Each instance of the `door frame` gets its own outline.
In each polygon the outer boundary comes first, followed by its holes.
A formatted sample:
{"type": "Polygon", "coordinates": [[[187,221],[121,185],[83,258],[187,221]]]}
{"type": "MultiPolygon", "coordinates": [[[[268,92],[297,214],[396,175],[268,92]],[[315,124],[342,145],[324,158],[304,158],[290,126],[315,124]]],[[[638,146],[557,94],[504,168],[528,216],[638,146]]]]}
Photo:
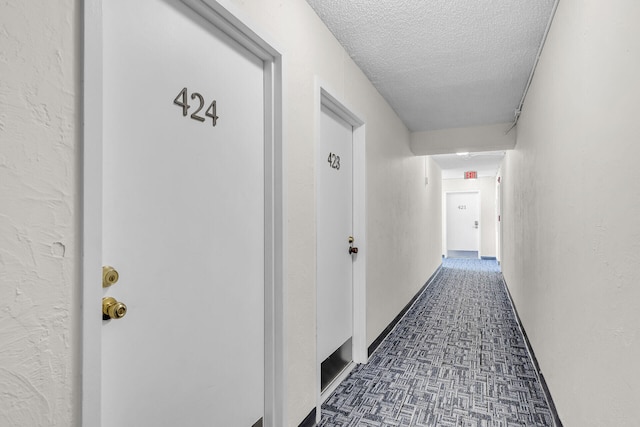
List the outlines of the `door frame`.
{"type": "MultiPolygon", "coordinates": [[[[241,45],[264,61],[265,158],[265,312],[264,427],[278,427],[286,424],[285,403],[286,384],[285,379],[285,289],[286,255],[284,211],[286,204],[283,128],[283,63],[281,51],[263,32],[227,0],[181,0],[185,4],[241,45]]],[[[101,426],[101,388],[102,329],[101,310],[102,227],[103,147],[103,29],[102,0],[85,0],[83,14],[83,128],[82,179],[82,265],[80,273],[82,278],[81,337],[81,424],[85,426],[101,426]]]]}
{"type": "Polygon", "coordinates": [[[481,190],[461,190],[443,191],[443,222],[442,233],[443,237],[442,241],[443,251],[444,258],[448,257],[448,243],[447,222],[448,218],[447,215],[448,211],[447,206],[447,197],[449,194],[460,193],[473,193],[477,194],[478,208],[478,260],[482,256],[481,252],[482,244],[482,195],[481,190]]]}
{"type": "MultiPolygon", "coordinates": [[[[315,81],[315,115],[314,119],[315,151],[316,160],[324,155],[320,150],[321,141],[320,136],[321,108],[325,106],[353,127],[352,186],[353,184],[352,201],[353,233],[357,240],[358,256],[353,263],[352,287],[353,291],[353,320],[352,353],[353,362],[335,381],[336,386],[357,363],[367,363],[368,357],[366,334],[366,241],[366,126],[360,115],[353,112],[354,110],[337,98],[332,90],[316,76],[315,81]]],[[[316,385],[317,395],[316,418],[319,422],[321,414],[322,397],[330,395],[331,387],[321,394],[321,377],[320,366],[322,361],[316,359],[316,385]]]]}
{"type": "Polygon", "coordinates": [[[498,265],[501,265],[502,257],[502,222],[503,218],[502,205],[502,182],[501,169],[499,169],[496,178],[496,214],[494,218],[496,222],[496,256],[498,265]]]}

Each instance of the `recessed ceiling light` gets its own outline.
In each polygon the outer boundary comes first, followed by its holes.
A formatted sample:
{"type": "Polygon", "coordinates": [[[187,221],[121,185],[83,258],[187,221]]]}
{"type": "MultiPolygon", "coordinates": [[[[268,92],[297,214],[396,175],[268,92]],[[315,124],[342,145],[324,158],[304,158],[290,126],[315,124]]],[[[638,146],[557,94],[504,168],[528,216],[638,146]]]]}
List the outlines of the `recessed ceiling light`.
{"type": "Polygon", "coordinates": [[[455,153],[460,156],[465,156],[469,155],[469,152],[457,152],[459,153],[455,153]]]}

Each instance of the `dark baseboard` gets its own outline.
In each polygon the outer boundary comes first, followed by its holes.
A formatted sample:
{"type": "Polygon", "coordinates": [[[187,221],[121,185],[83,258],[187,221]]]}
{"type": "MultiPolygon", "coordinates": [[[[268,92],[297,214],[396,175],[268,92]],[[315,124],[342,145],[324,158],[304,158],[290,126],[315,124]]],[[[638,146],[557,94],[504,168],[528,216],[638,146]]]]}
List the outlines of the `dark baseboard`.
{"type": "MultiPolygon", "coordinates": [[[[424,291],[437,275],[442,267],[442,263],[421,288],[403,309],[385,329],[374,341],[368,348],[368,356],[370,356],[387,336],[395,326],[402,318],[417,299],[424,291]]],[[[312,427],[316,426],[316,408],[313,408],[312,410],[299,425],[298,427],[312,427]]]]}
{"type": "Polygon", "coordinates": [[[370,357],[373,353],[396,325],[404,316],[408,310],[433,280],[440,271],[442,264],[441,264],[421,288],[401,311],[392,321],[372,343],[368,348],[368,356],[370,357]]]}
{"type": "Polygon", "coordinates": [[[312,427],[316,426],[316,409],[315,406],[312,410],[299,425],[298,427],[312,427]]]}
{"type": "Polygon", "coordinates": [[[564,427],[560,419],[549,389],[543,374],[542,373],[533,349],[514,303],[510,292],[505,280],[502,278],[503,284],[509,298],[520,329],[522,331],[526,346],[531,357],[538,377],[550,409],[554,418],[555,427],[564,427]]]}

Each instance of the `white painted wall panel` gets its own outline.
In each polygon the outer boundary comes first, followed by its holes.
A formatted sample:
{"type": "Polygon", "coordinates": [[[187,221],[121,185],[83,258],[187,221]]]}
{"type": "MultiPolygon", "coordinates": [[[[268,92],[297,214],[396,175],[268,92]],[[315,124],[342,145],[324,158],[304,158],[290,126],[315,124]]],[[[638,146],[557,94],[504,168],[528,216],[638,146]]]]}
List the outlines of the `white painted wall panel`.
{"type": "Polygon", "coordinates": [[[640,155],[638,111],[640,63],[640,3],[633,0],[616,0],[604,3],[596,0],[561,0],[519,122],[516,150],[508,152],[503,166],[504,224],[503,271],[564,425],[571,426],[637,426],[637,405],[640,400],[640,286],[640,182],[637,178],[637,160],[640,155]]]}

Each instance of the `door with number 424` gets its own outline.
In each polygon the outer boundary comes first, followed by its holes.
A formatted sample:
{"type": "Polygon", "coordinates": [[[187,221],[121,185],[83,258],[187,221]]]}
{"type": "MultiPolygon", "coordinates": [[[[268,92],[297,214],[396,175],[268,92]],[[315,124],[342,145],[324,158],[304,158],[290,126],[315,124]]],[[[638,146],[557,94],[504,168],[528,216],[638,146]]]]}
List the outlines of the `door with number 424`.
{"type": "Polygon", "coordinates": [[[131,426],[252,426],[264,416],[265,151],[264,62],[181,2],[157,0],[111,0],[103,2],[104,53],[103,227],[103,265],[113,266],[119,273],[118,281],[104,290],[104,296],[126,305],[126,312],[107,308],[102,327],[102,427],[131,426]],[[138,104],[133,111],[132,98],[138,104]]]}

